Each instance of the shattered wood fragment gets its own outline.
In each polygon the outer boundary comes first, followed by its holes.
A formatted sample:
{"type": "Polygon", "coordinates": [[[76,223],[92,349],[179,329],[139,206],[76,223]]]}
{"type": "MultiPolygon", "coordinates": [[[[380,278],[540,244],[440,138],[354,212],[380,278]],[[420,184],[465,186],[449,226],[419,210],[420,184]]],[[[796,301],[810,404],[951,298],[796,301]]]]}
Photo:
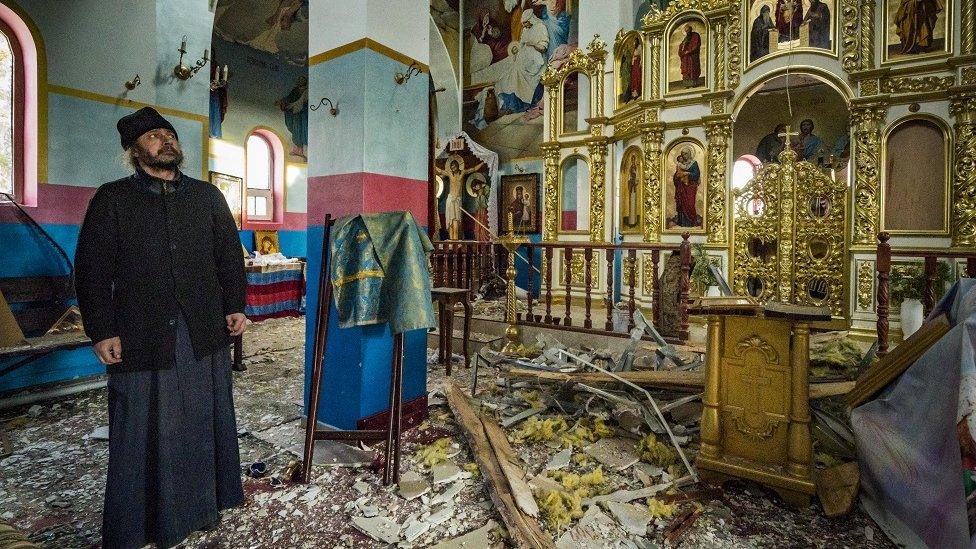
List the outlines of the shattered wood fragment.
{"type": "Polygon", "coordinates": [[[539,509],[526,479],[526,474],[523,468],[518,465],[518,459],[509,443],[506,435],[499,425],[489,418],[482,417],[481,420],[490,445],[501,468],[507,480],[515,502],[522,511],[532,517],[538,517],[539,509]]]}
{"type": "Polygon", "coordinates": [[[812,400],[835,396],[845,395],[855,387],[856,382],[852,381],[843,381],[841,382],[836,382],[814,383],[810,384],[809,397],[812,400]]]}
{"type": "MultiPolygon", "coordinates": [[[[627,372],[618,372],[618,376],[641,387],[650,388],[659,388],[679,390],[700,391],[704,386],[705,372],[683,371],[662,371],[638,370],[627,372]]],[[[522,377],[535,378],[546,381],[586,383],[614,382],[613,378],[600,372],[583,372],[565,373],[538,371],[519,368],[513,368],[509,374],[515,377],[522,377]]]]}
{"type": "Polygon", "coordinates": [[[859,488],[859,470],[857,462],[849,462],[825,470],[820,473],[816,483],[818,496],[824,509],[825,514],[829,517],[834,517],[846,515],[852,511],[856,502],[856,498],[859,488]]]}
{"type": "Polygon", "coordinates": [[[693,508],[688,508],[682,511],[668,524],[663,533],[665,539],[673,546],[677,546],[700,515],[702,512],[700,508],[695,507],[693,508]]]}
{"type": "Polygon", "coordinates": [[[554,548],[554,543],[534,519],[524,514],[516,505],[503,472],[486,434],[484,426],[459,387],[453,380],[447,379],[445,383],[445,393],[450,407],[468,442],[475,460],[484,476],[489,494],[506,526],[517,545],[535,548],[554,548]]]}
{"type": "Polygon", "coordinates": [[[683,503],[693,501],[698,501],[705,502],[715,500],[721,500],[724,496],[724,491],[719,487],[708,487],[703,489],[673,494],[668,494],[656,497],[663,503],[683,503]]]}

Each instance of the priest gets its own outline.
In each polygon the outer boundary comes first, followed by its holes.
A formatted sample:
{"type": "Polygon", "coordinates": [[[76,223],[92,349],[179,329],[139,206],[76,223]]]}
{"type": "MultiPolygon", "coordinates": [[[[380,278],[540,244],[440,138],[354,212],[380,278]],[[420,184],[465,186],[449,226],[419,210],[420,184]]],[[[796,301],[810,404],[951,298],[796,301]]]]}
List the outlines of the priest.
{"type": "Polygon", "coordinates": [[[125,154],[135,173],[101,186],[91,200],[80,233],[75,260],[76,290],[85,328],[99,360],[106,365],[108,374],[109,456],[101,541],[104,548],[134,548],[154,543],[159,547],[174,546],[195,530],[216,528],[222,511],[243,502],[237,432],[233,405],[229,338],[243,333],[245,280],[239,236],[226,201],[216,187],[180,172],[183,156],[176,129],[155,110],[148,106],[119,120],[117,126],[125,154]]]}

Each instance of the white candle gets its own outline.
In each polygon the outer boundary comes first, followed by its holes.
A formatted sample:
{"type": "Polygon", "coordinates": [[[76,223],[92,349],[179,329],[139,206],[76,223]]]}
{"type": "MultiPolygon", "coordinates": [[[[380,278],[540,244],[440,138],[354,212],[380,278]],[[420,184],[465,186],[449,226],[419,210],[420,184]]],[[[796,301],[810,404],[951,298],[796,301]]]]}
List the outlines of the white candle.
{"type": "Polygon", "coordinates": [[[223,79],[225,82],[228,78],[228,69],[229,69],[228,65],[225,65],[223,68],[223,79]]]}
{"type": "Polygon", "coordinates": [[[186,37],[184,34],[181,44],[181,50],[185,50],[186,48],[186,37]]]}

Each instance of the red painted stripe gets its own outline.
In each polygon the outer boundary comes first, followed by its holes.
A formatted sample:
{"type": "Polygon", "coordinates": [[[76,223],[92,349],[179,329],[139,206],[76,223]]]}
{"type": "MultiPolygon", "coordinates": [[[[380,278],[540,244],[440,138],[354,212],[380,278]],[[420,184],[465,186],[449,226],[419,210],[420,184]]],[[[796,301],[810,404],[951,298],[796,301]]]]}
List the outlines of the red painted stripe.
{"type": "Polygon", "coordinates": [[[83,220],[89,202],[98,187],[89,187],[44,183],[37,186],[37,207],[25,207],[26,211],[39,223],[46,224],[71,224],[80,225],[83,220]]]}
{"type": "Polygon", "coordinates": [[[336,217],[361,213],[370,213],[405,210],[411,212],[421,226],[427,226],[427,181],[365,172],[308,177],[308,222],[320,224],[325,214],[329,213],[336,217]]]}

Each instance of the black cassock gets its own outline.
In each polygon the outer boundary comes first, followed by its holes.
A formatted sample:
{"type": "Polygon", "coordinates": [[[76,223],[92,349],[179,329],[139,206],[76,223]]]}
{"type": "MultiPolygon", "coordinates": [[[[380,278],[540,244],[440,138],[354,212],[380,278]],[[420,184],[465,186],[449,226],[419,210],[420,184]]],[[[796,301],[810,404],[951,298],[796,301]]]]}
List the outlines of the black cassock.
{"type": "Polygon", "coordinates": [[[238,444],[232,394],[231,363],[229,347],[197,360],[194,356],[185,322],[180,316],[177,325],[175,367],[171,369],[115,372],[108,376],[110,439],[110,453],[102,529],[103,545],[106,549],[137,547],[154,542],[161,548],[173,546],[183,540],[188,534],[217,520],[220,510],[236,506],[243,501],[238,444]]]}

